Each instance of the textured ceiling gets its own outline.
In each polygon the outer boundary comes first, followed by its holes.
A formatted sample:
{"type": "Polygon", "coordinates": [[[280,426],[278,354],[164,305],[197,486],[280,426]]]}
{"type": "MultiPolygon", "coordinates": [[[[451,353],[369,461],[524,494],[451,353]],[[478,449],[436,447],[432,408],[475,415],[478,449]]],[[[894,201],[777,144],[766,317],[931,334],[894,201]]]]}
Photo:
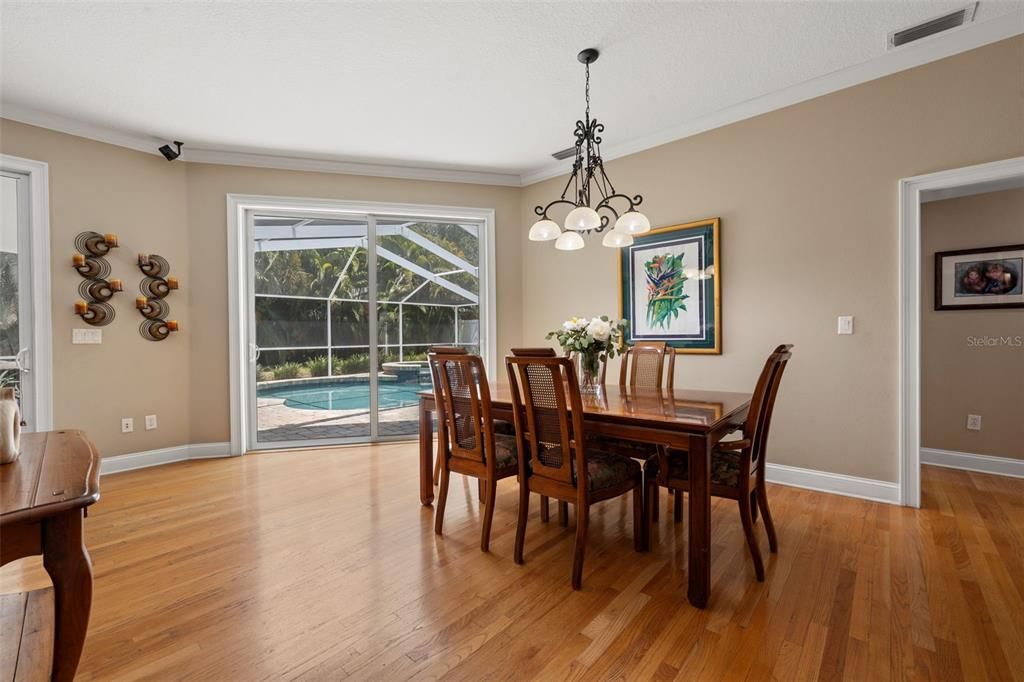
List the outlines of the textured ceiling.
{"type": "MultiPolygon", "coordinates": [[[[593,113],[606,123],[605,141],[619,143],[648,136],[740,103],[884,55],[886,33],[961,6],[965,2],[671,2],[279,3],[36,3],[4,1],[0,10],[0,103],[55,114],[129,133],[185,140],[188,146],[338,158],[355,161],[520,173],[550,163],[549,154],[572,144],[572,125],[583,109],[583,69],[574,56],[583,47],[598,46],[603,54],[592,70],[593,113]]],[[[1021,11],[1022,2],[981,2],[976,21],[1021,11]]]]}

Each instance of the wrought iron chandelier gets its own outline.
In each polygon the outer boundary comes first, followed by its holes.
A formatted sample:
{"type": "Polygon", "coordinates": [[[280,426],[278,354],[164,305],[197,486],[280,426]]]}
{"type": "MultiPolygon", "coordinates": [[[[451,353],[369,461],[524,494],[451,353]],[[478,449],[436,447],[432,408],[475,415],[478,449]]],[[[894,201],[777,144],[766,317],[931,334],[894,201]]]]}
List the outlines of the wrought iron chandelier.
{"type": "Polygon", "coordinates": [[[585,246],[582,234],[603,232],[614,219],[613,229],[607,231],[602,241],[603,246],[615,248],[630,246],[634,235],[650,231],[650,222],[645,215],[636,210],[643,200],[641,195],[630,196],[617,192],[605,172],[600,150],[604,125],[590,117],[590,64],[597,60],[599,52],[591,47],[580,52],[577,59],[586,66],[585,90],[586,108],[584,119],[575,122],[575,157],[570,176],[560,197],[544,206],[537,205],[533,211],[541,218],[530,228],[529,239],[533,241],[555,240],[555,248],[562,250],[579,250],[585,246]],[[564,231],[548,215],[549,209],[562,205],[572,206],[564,220],[564,231]],[[618,202],[618,210],[612,203],[618,202]]]}

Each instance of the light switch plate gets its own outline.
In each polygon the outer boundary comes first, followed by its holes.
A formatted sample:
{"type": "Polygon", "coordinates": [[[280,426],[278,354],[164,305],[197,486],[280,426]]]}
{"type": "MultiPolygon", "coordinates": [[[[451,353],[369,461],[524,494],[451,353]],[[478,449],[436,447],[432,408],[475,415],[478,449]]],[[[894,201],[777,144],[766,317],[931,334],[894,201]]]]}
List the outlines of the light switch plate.
{"type": "Polygon", "coordinates": [[[157,417],[154,413],[154,415],[145,415],[145,430],[153,430],[157,428],[157,417]]]}
{"type": "Polygon", "coordinates": [[[72,343],[75,345],[89,345],[102,343],[102,329],[90,328],[73,328],[72,332],[72,343]]]}
{"type": "Polygon", "coordinates": [[[854,320],[853,316],[838,316],[838,326],[837,333],[841,335],[852,335],[854,328],[854,320]]]}
{"type": "Polygon", "coordinates": [[[967,430],[980,431],[981,429],[981,421],[982,417],[979,415],[967,415],[967,430]]]}

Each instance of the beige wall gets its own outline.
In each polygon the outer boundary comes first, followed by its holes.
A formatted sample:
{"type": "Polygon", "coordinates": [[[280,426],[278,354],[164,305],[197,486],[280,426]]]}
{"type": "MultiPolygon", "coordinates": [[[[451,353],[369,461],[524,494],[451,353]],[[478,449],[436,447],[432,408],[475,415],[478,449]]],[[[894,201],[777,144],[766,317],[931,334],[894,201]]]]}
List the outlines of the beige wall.
{"type": "Polygon", "coordinates": [[[225,194],[236,193],[433,204],[494,208],[496,229],[497,347],[501,354],[520,341],[520,188],[402,180],[199,164],[169,163],[160,157],[0,119],[0,152],[47,162],[50,168],[53,303],[55,428],[86,428],[105,456],[191,443],[223,442],[229,439],[226,213],[225,194]],[[114,298],[118,319],[103,329],[104,343],[98,346],[71,346],[71,328],[86,326],[70,312],[80,278],[70,266],[74,235],[85,229],[119,233],[122,247],[112,257],[113,274],[126,280],[126,292],[114,298]],[[133,306],[141,274],[134,263],[138,250],[166,255],[183,286],[167,300],[184,331],[161,343],[147,342],[138,335],[139,317],[133,306]],[[133,416],[137,423],[134,434],[120,434],[120,417],[133,416]],[[160,427],[147,433],[143,428],[143,415],[157,413],[160,427]]]}
{"type": "Polygon", "coordinates": [[[196,307],[191,336],[192,352],[191,372],[193,384],[202,389],[193,391],[191,407],[191,442],[217,442],[229,439],[227,285],[226,264],[226,194],[234,193],[376,201],[385,201],[495,208],[496,238],[497,345],[500,355],[519,342],[521,324],[520,279],[521,267],[520,256],[519,189],[467,184],[439,183],[213,165],[188,164],[188,223],[194,243],[192,269],[193,287],[203,292],[203,304],[196,307]]]}
{"type": "Polygon", "coordinates": [[[190,348],[188,340],[197,293],[190,285],[189,231],[187,226],[185,165],[167,163],[163,158],[0,119],[0,152],[49,163],[53,316],[54,422],[55,428],[84,428],[105,455],[156,449],[188,442],[190,386],[190,348]],[[112,276],[123,278],[126,290],[111,301],[117,313],[114,322],[102,329],[102,345],[71,345],[71,328],[87,326],[71,311],[82,279],[71,266],[75,235],[84,230],[118,233],[121,246],[111,254],[112,276]],[[146,341],[137,333],[141,318],[133,307],[142,275],[137,266],[137,252],[159,253],[168,259],[172,273],[182,279],[185,288],[168,296],[172,317],[179,320],[187,332],[160,343],[146,341]],[[120,434],[120,417],[135,417],[135,432],[120,434]],[[144,415],[158,414],[159,429],[144,431],[144,415]]]}
{"type": "MultiPolygon", "coordinates": [[[[1021,88],[1024,38],[1016,38],[608,163],[609,173],[621,190],[645,194],[644,210],[658,226],[715,216],[722,217],[723,356],[681,356],[676,385],[749,391],[767,351],[781,341],[797,344],[780,396],[770,458],[773,462],[891,481],[896,480],[897,350],[897,180],[904,177],[1024,154],[1024,100],[1021,88]],[[836,315],[856,315],[856,335],[835,336],[836,315]]],[[[245,193],[494,207],[497,219],[498,351],[520,342],[537,343],[567,315],[615,312],[617,305],[617,254],[591,238],[585,251],[567,254],[525,239],[534,205],[548,201],[561,190],[559,178],[521,189],[167,162],[159,158],[3,120],[0,126],[0,151],[50,162],[54,273],[55,408],[57,427],[85,426],[107,455],[185,443],[218,442],[228,440],[227,325],[225,193],[245,193]],[[170,342],[151,344],[140,339],[129,293],[118,299],[119,320],[106,329],[104,346],[70,346],[76,276],[67,264],[73,234],[88,228],[116,230],[123,238],[114,268],[134,285],[133,253],[140,249],[167,254],[184,287],[170,301],[185,330],[170,342]],[[123,436],[116,430],[121,414],[141,417],[150,411],[160,414],[160,430],[123,436]]],[[[612,121],[606,139],[615,138],[612,121]]]]}
{"type": "Polygon", "coordinates": [[[1012,339],[1024,339],[1024,309],[934,311],[934,253],[943,251],[1015,244],[1024,244],[1024,189],[1014,189],[927,203],[922,206],[922,368],[922,447],[986,455],[1024,459],[1024,347],[1013,345],[1012,339]],[[1011,344],[992,346],[969,342],[971,338],[1010,338],[1011,344]],[[982,415],[982,431],[970,431],[965,428],[967,414],[982,415]]]}
{"type": "MultiPolygon", "coordinates": [[[[769,456],[771,462],[889,481],[897,481],[898,252],[898,180],[903,177],[1024,155],[1024,98],[1021,90],[1024,38],[1018,37],[607,163],[607,170],[619,191],[644,194],[644,211],[658,227],[719,215],[722,221],[723,356],[680,356],[675,385],[749,391],[768,352],[779,342],[796,344],[780,393],[769,456]],[[855,315],[855,335],[836,336],[837,315],[855,315]]],[[[571,253],[556,252],[550,243],[527,242],[523,229],[524,342],[537,342],[567,315],[611,313],[617,309],[617,254],[591,237],[585,250],[571,253]]],[[[532,207],[556,197],[564,180],[555,179],[526,188],[522,211],[524,227],[532,223],[532,207]]],[[[607,120],[606,140],[615,141],[615,123],[607,120]]]]}

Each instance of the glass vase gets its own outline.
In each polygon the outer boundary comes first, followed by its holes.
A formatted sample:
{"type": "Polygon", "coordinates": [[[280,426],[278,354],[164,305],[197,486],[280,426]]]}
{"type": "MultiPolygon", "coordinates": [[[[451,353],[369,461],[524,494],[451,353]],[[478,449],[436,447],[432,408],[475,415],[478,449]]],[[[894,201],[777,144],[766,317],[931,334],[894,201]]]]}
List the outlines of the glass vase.
{"type": "Polygon", "coordinates": [[[601,389],[600,376],[600,359],[597,352],[576,352],[576,367],[580,393],[593,395],[600,393],[601,389]]]}

